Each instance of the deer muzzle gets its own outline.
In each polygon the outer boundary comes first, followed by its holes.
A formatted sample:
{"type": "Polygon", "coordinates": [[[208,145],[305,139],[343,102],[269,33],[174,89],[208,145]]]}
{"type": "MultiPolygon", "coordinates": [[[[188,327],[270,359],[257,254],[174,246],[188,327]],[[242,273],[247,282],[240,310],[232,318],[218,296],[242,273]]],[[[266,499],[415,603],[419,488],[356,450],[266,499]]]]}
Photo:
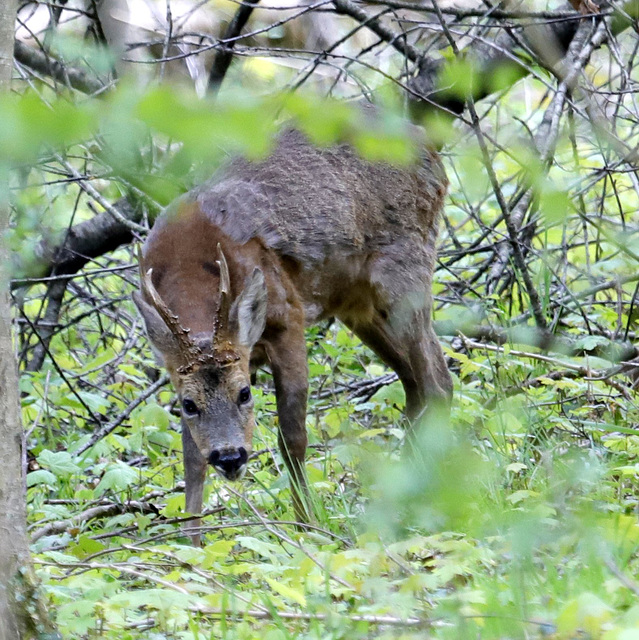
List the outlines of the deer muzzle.
{"type": "Polygon", "coordinates": [[[219,450],[213,450],[210,455],[208,461],[222,477],[232,481],[240,479],[244,474],[247,468],[248,456],[247,450],[243,447],[237,448],[227,448],[219,450]]]}

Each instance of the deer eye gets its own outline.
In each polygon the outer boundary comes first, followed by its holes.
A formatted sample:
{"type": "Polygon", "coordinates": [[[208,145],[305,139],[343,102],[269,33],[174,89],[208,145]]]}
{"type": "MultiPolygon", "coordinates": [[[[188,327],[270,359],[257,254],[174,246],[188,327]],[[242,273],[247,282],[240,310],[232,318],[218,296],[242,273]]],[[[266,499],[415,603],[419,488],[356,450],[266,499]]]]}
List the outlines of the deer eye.
{"type": "Polygon", "coordinates": [[[238,404],[244,404],[248,402],[251,398],[251,394],[250,387],[246,386],[240,390],[238,398],[238,404]]]}
{"type": "Polygon", "coordinates": [[[182,408],[185,415],[192,416],[198,414],[199,410],[197,406],[194,401],[188,398],[184,398],[182,402],[182,408]]]}

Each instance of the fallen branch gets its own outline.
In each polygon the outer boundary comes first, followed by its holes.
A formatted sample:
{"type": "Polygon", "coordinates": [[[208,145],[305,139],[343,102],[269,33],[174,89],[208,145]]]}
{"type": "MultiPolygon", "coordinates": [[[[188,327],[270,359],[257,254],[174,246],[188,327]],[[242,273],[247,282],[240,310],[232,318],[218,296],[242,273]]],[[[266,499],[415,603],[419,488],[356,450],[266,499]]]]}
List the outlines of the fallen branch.
{"type": "Polygon", "coordinates": [[[127,513],[150,513],[157,514],[158,510],[154,505],[147,502],[135,501],[128,501],[124,503],[111,503],[90,508],[66,520],[57,521],[51,522],[41,528],[37,529],[31,536],[31,543],[34,543],[43,537],[51,535],[61,534],[71,529],[79,528],[91,520],[110,517],[127,513]]]}
{"type": "MultiPolygon", "coordinates": [[[[338,616],[334,613],[329,614],[285,611],[267,611],[252,609],[234,612],[227,609],[220,609],[204,607],[197,607],[192,610],[203,615],[213,616],[241,620],[248,618],[297,620],[304,621],[324,621],[328,620],[335,621],[338,616]]],[[[361,622],[378,625],[417,627],[432,627],[436,621],[409,616],[405,618],[389,615],[374,615],[342,614],[343,619],[353,622],[361,622]]]]}
{"type": "Polygon", "coordinates": [[[462,334],[468,338],[478,339],[499,345],[510,344],[519,344],[538,348],[543,351],[556,353],[570,357],[591,356],[607,360],[614,363],[619,363],[629,361],[639,357],[639,348],[630,342],[626,341],[617,341],[600,336],[591,336],[587,334],[580,337],[570,338],[560,335],[550,334],[535,327],[527,326],[514,327],[510,329],[504,329],[488,325],[457,324],[450,322],[433,322],[436,334],[442,337],[456,336],[462,334]],[[592,337],[597,338],[596,343],[590,346],[584,341],[592,337]]]}
{"type": "MultiPolygon", "coordinates": [[[[130,225],[117,219],[110,213],[105,211],[84,222],[75,225],[56,237],[45,239],[36,247],[35,258],[31,262],[18,264],[14,270],[16,276],[11,282],[11,289],[39,283],[41,278],[46,278],[54,272],[61,276],[76,273],[92,260],[131,242],[133,238],[133,233],[130,225]]],[[[126,199],[122,198],[112,205],[128,222],[139,223],[143,216],[142,208],[134,206],[126,199]]]]}
{"type": "MultiPolygon", "coordinates": [[[[588,381],[600,381],[610,386],[623,395],[627,400],[631,400],[631,392],[629,388],[615,381],[612,377],[621,372],[623,367],[633,366],[628,362],[618,365],[605,370],[594,369],[589,366],[570,363],[544,354],[508,349],[508,355],[523,358],[535,360],[554,366],[559,367],[573,374],[571,377],[578,377],[588,381]]],[[[480,343],[462,336],[462,341],[465,347],[472,349],[484,350],[499,353],[507,353],[504,347],[480,343]]]]}

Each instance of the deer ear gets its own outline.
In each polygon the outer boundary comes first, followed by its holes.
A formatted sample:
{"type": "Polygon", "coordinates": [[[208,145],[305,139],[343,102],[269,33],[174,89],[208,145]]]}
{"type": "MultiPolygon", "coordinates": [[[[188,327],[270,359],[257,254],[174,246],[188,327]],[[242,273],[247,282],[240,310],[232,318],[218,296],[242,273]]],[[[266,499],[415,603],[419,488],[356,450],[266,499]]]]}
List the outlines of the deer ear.
{"type": "Polygon", "coordinates": [[[234,304],[231,315],[237,330],[237,340],[243,346],[250,348],[259,340],[265,328],[267,308],[267,291],[263,273],[259,268],[255,268],[251,277],[244,289],[234,304]]]}
{"type": "Polygon", "coordinates": [[[179,356],[179,346],[175,337],[155,309],[145,301],[141,293],[137,291],[133,291],[132,298],[144,321],[147,334],[152,346],[157,359],[161,365],[165,365],[167,356],[170,358],[179,356]]]}

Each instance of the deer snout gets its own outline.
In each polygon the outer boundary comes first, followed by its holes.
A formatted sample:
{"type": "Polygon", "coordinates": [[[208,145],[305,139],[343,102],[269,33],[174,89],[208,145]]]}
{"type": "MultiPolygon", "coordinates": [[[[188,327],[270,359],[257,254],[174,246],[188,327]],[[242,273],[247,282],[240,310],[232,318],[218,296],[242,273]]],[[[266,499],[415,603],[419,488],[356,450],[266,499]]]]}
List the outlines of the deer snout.
{"type": "Polygon", "coordinates": [[[238,448],[228,448],[220,450],[213,450],[210,455],[208,462],[212,466],[224,477],[229,480],[236,480],[242,477],[246,469],[248,458],[248,453],[243,446],[238,448]]]}

